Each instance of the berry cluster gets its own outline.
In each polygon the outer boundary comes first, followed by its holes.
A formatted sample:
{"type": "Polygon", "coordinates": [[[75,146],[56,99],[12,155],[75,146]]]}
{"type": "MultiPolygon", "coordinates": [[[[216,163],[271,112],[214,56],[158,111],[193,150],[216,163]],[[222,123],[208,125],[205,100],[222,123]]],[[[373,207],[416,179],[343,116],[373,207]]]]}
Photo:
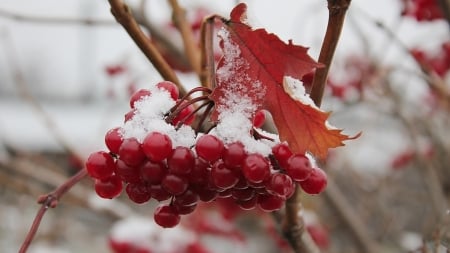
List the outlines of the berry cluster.
{"type": "Polygon", "coordinates": [[[414,17],[417,21],[421,22],[426,21],[431,21],[444,18],[442,10],[439,5],[439,1],[435,0],[402,0],[404,6],[403,7],[402,15],[414,17]]]}
{"type": "MultiPolygon", "coordinates": [[[[194,133],[193,142],[180,141],[177,132],[183,124],[191,125],[195,111],[190,102],[184,99],[178,100],[178,91],[175,85],[169,82],[162,82],[157,85],[159,96],[162,90],[175,104],[168,112],[160,113],[158,124],[153,121],[154,128],[148,121],[136,123],[142,110],[143,101],[156,99],[155,91],[141,90],[131,97],[130,104],[132,111],[126,114],[124,127],[115,128],[106,133],[105,141],[110,152],[100,151],[91,154],[86,163],[88,174],[95,179],[95,190],[101,198],[114,198],[120,194],[124,184],[126,193],[133,202],[141,204],[153,199],[162,202],[155,210],[154,217],[156,223],[163,227],[175,227],[180,221],[180,216],[192,213],[196,208],[198,201],[211,202],[218,198],[232,198],[238,206],[247,211],[256,207],[268,212],[280,209],[284,203],[295,191],[295,182],[299,184],[306,193],[317,194],[324,190],[326,183],[326,174],[320,169],[312,166],[309,158],[303,154],[293,154],[286,143],[279,143],[266,139],[271,145],[270,153],[264,155],[257,152],[249,152],[241,141],[225,141],[211,131],[209,134],[194,133]],[[134,136],[125,131],[129,124],[145,129],[145,135],[140,134],[142,129],[130,131],[139,135],[134,136]]],[[[264,112],[257,112],[253,118],[253,126],[264,124],[264,112]]],[[[253,133],[254,138],[264,138],[264,136],[253,133]]]]}

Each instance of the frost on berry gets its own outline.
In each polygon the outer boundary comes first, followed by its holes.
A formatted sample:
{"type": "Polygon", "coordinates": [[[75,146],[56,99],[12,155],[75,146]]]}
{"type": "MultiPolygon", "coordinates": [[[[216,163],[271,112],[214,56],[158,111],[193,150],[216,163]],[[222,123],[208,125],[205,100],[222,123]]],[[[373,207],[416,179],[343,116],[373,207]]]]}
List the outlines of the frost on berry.
{"type": "Polygon", "coordinates": [[[118,154],[119,150],[120,147],[123,141],[123,139],[120,133],[120,130],[119,126],[108,131],[105,136],[105,143],[108,148],[112,153],[117,154],[118,154]]]}

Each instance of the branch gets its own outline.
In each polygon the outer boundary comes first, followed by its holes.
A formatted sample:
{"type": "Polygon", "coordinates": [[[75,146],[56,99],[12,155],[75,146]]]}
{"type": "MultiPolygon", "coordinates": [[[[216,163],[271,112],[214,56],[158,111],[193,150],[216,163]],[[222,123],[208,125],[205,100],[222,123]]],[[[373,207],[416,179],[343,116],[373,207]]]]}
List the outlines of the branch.
{"type": "Polygon", "coordinates": [[[317,69],[313,79],[311,94],[311,97],[317,106],[320,106],[322,99],[325,87],[328,74],[332,61],[339,39],[341,33],[345,18],[346,12],[350,4],[351,0],[328,0],[329,17],[326,32],[319,57],[318,61],[326,66],[322,67],[324,68],[317,69]]]}
{"type": "Polygon", "coordinates": [[[9,19],[17,21],[23,21],[35,23],[40,23],[48,25],[48,24],[57,25],[65,25],[70,24],[81,25],[92,26],[90,25],[103,26],[113,26],[117,24],[111,20],[102,20],[86,18],[79,18],[57,17],[52,17],[36,16],[20,14],[14,13],[8,10],[0,9],[0,16],[9,19]]]}
{"type": "Polygon", "coordinates": [[[120,23],[140,49],[158,71],[164,79],[172,82],[176,84],[180,90],[180,94],[185,94],[185,90],[175,73],[168,63],[165,60],[150,40],[144,33],[139,26],[137,22],[134,18],[128,6],[121,0],[109,0],[111,7],[111,12],[115,18],[118,23],[120,23]]]}
{"type": "Polygon", "coordinates": [[[298,185],[292,197],[286,201],[286,208],[284,220],[282,226],[284,236],[287,240],[293,249],[297,253],[320,253],[319,249],[312,239],[309,234],[305,229],[304,219],[300,212],[300,200],[299,202],[300,192],[298,185]]]}
{"type": "Polygon", "coordinates": [[[184,47],[186,55],[191,66],[195,73],[196,73],[200,76],[201,71],[200,64],[200,53],[194,39],[193,33],[188,21],[186,20],[185,11],[179,4],[177,0],[168,0],[171,6],[173,11],[173,19],[174,23],[180,32],[182,37],[184,47]]]}
{"type": "MultiPolygon", "coordinates": [[[[312,84],[311,97],[315,104],[320,107],[328,73],[344,22],[346,12],[350,4],[351,0],[328,0],[329,17],[325,37],[322,46],[319,58],[319,62],[324,64],[325,68],[317,69],[312,84]]],[[[308,234],[304,232],[304,222],[303,217],[299,213],[301,209],[299,203],[298,199],[300,195],[300,191],[298,186],[294,194],[286,203],[286,210],[285,219],[283,227],[283,232],[296,253],[307,253],[320,252],[315,244],[307,243],[308,234]]]]}
{"type": "Polygon", "coordinates": [[[84,169],[82,169],[63,184],[56,189],[52,192],[48,194],[38,197],[38,203],[42,205],[35,217],[35,218],[29,231],[18,253],[25,253],[30,245],[39,227],[40,223],[42,219],[49,207],[54,208],[56,207],[58,203],[60,198],[70,189],[77,183],[87,175],[87,171],[84,169]]]}

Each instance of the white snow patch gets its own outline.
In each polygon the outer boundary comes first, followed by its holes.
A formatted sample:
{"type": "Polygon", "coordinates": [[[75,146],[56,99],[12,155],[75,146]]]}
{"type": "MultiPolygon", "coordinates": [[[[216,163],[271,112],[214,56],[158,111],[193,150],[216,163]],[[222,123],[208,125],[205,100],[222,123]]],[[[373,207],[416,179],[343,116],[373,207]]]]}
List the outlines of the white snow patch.
{"type": "Polygon", "coordinates": [[[413,232],[404,232],[400,237],[400,244],[404,250],[409,251],[414,251],[418,249],[422,246],[422,237],[420,234],[413,232]]]}
{"type": "Polygon", "coordinates": [[[238,45],[233,42],[230,38],[230,34],[226,29],[222,28],[217,35],[222,39],[224,55],[223,64],[217,71],[217,76],[219,84],[225,84],[226,89],[216,108],[219,114],[218,119],[219,122],[216,128],[211,131],[211,134],[215,135],[222,140],[226,144],[239,141],[244,145],[247,152],[252,153],[259,153],[266,156],[271,153],[272,146],[279,142],[278,136],[263,131],[258,129],[259,133],[275,140],[273,141],[261,139],[256,141],[251,134],[253,126],[251,120],[258,108],[257,104],[261,102],[266,94],[266,90],[259,80],[254,80],[247,74],[250,68],[249,64],[241,55],[241,51],[238,45]]]}
{"type": "Polygon", "coordinates": [[[316,109],[319,109],[315,104],[314,102],[306,92],[302,82],[299,80],[289,76],[284,76],[283,79],[283,87],[286,93],[290,95],[293,99],[298,101],[302,103],[303,104],[308,105],[316,109]]]}
{"type": "Polygon", "coordinates": [[[143,217],[135,216],[121,220],[114,225],[110,234],[111,239],[118,242],[126,242],[138,247],[148,249],[153,252],[164,253],[178,252],[189,244],[195,242],[196,237],[192,232],[185,229],[181,226],[176,226],[175,228],[165,229],[159,226],[151,219],[143,217]]]}
{"type": "Polygon", "coordinates": [[[142,143],[145,137],[152,132],[159,132],[167,135],[171,138],[173,146],[192,146],[195,142],[195,131],[189,126],[182,126],[177,130],[173,125],[166,123],[163,116],[177,103],[171,98],[169,92],[163,89],[153,88],[150,96],[145,96],[135,103],[135,113],[133,117],[123,125],[121,132],[124,138],[135,138],[142,143]]]}

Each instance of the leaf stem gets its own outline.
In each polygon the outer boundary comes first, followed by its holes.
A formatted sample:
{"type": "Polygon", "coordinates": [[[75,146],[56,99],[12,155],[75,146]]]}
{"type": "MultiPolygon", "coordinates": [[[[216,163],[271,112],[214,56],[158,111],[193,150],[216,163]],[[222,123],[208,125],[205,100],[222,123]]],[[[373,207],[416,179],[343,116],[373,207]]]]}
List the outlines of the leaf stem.
{"type": "Polygon", "coordinates": [[[328,74],[334,54],[337,46],[344,22],[345,18],[346,12],[350,4],[351,0],[328,0],[328,5],[329,15],[327,27],[326,32],[319,57],[318,61],[326,66],[316,70],[313,80],[311,93],[311,97],[314,102],[320,107],[325,87],[328,74]]]}
{"type": "Polygon", "coordinates": [[[25,253],[30,245],[40,225],[42,219],[49,207],[54,208],[56,207],[61,197],[77,183],[87,176],[87,172],[84,168],[70,178],[64,183],[55,189],[54,191],[42,196],[38,197],[38,203],[42,204],[39,210],[34,219],[31,227],[25,239],[20,248],[19,253],[25,253]]]}
{"type": "Polygon", "coordinates": [[[162,56],[148,37],[144,33],[139,26],[137,22],[133,16],[129,7],[121,0],[109,0],[111,8],[111,12],[115,18],[117,22],[121,24],[136,44],[165,80],[171,81],[177,85],[180,91],[180,94],[185,94],[186,92],[184,88],[181,84],[179,80],[174,71],[162,56]]]}

